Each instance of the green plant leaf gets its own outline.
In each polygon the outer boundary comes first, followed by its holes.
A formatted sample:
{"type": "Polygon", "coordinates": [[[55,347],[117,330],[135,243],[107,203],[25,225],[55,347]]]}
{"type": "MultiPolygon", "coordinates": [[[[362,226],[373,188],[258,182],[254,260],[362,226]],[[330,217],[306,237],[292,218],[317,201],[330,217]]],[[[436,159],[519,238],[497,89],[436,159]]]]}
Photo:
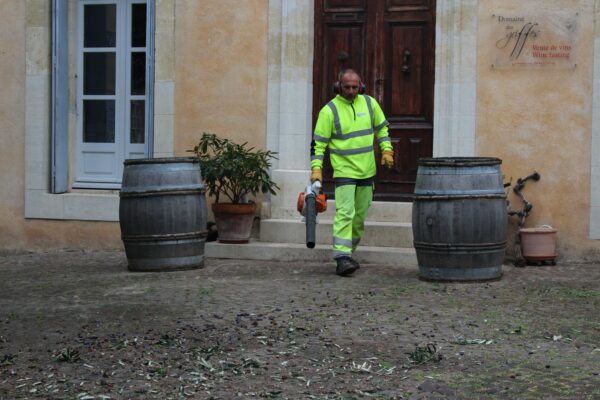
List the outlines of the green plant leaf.
{"type": "Polygon", "coordinates": [[[217,203],[223,198],[227,198],[230,202],[235,203],[247,202],[250,194],[256,196],[259,192],[275,194],[279,187],[271,178],[269,171],[272,159],[277,159],[277,153],[272,151],[249,148],[247,142],[240,144],[224,138],[220,138],[215,134],[204,132],[199,142],[191,151],[198,157],[202,176],[209,195],[214,197],[217,203]]]}

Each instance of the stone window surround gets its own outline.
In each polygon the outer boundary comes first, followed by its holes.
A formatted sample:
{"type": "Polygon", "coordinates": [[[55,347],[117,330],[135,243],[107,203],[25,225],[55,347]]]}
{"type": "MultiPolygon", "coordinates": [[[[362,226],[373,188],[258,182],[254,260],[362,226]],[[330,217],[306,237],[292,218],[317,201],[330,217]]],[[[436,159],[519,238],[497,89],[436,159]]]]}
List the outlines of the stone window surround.
{"type": "MultiPolygon", "coordinates": [[[[282,183],[282,192],[271,199],[271,215],[284,217],[290,204],[294,204],[298,188],[304,184],[308,172],[309,156],[293,150],[301,143],[307,149],[310,138],[305,133],[311,131],[312,75],[312,61],[313,47],[312,36],[314,0],[269,0],[269,67],[267,125],[267,148],[280,152],[280,160],[289,160],[286,165],[281,161],[274,165],[273,175],[275,180],[282,183]],[[304,57],[304,65],[298,66],[298,56],[304,57]],[[308,40],[285,40],[295,37],[308,38],[308,40]]],[[[452,54],[447,64],[435,66],[434,142],[433,147],[434,156],[471,156],[475,153],[476,86],[476,44],[477,20],[461,19],[464,14],[477,15],[478,0],[446,0],[437,2],[436,19],[436,60],[442,59],[441,54],[452,54]]],[[[49,194],[49,129],[50,68],[26,68],[26,157],[25,218],[118,221],[118,191],[77,192],[49,194]]],[[[175,1],[159,1],[156,5],[154,155],[158,157],[173,156],[174,71],[175,1]]],[[[591,181],[589,234],[591,239],[600,239],[600,32],[595,31],[594,54],[591,181]]],[[[26,29],[26,51],[27,65],[34,64],[40,53],[50,54],[50,28],[28,25],[26,29]]],[[[595,0],[595,14],[600,15],[600,0],[595,0]]],[[[29,11],[38,4],[30,0],[27,5],[29,11]]]]}
{"type": "MultiPolygon", "coordinates": [[[[30,23],[28,18],[26,29],[26,102],[25,116],[26,122],[25,133],[26,137],[25,162],[26,166],[25,181],[25,218],[77,220],[119,221],[118,209],[119,201],[118,190],[77,190],[62,194],[52,194],[49,187],[50,165],[50,133],[51,67],[50,62],[52,29],[50,25],[30,23]]],[[[155,20],[154,123],[153,152],[155,157],[167,157],[173,155],[174,98],[174,67],[175,1],[157,1],[155,7],[155,20]]],[[[31,15],[41,12],[51,13],[51,6],[37,1],[27,0],[27,14],[31,15]]],[[[69,0],[69,38],[74,41],[76,14],[76,0],[69,0]]],[[[71,86],[76,84],[73,71],[69,72],[71,86]]],[[[48,15],[47,21],[51,21],[52,15],[48,15]]]]}

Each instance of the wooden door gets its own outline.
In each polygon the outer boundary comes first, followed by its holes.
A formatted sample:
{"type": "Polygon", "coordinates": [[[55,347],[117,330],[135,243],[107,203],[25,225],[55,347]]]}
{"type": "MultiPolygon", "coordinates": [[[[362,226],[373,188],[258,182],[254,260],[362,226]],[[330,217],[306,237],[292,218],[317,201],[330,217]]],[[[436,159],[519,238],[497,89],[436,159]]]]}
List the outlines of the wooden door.
{"type": "MultiPolygon", "coordinates": [[[[315,48],[313,72],[313,127],[319,111],[334,95],[333,86],[341,69],[352,68],[358,71],[367,87],[367,93],[379,102],[390,124],[389,129],[395,153],[396,163],[392,170],[378,169],[375,186],[375,201],[411,201],[416,175],[418,158],[432,156],[434,62],[435,40],[435,0],[315,0],[315,48]]],[[[324,168],[324,189],[329,195],[333,194],[332,171],[327,156],[324,168]]],[[[378,165],[380,156],[378,146],[375,146],[378,165]]]]}

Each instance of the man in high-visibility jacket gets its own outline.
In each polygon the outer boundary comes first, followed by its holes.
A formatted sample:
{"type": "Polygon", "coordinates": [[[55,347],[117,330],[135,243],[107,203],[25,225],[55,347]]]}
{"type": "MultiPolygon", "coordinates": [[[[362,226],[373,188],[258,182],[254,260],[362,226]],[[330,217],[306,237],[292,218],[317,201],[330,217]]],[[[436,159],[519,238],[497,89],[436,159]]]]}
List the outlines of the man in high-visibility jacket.
{"type": "Polygon", "coordinates": [[[340,73],[337,85],[339,94],[320,110],[311,145],[311,182],[322,181],[322,168],[325,149],[329,149],[335,187],[336,212],[333,225],[333,256],[336,261],[336,273],[341,276],[349,276],[359,268],[359,264],[352,258],[352,254],[358,245],[364,231],[364,222],[373,197],[374,177],[376,173],[374,146],[375,137],[382,153],[381,164],[391,169],[394,163],[393,148],[388,133],[388,123],[381,108],[374,98],[364,94],[360,94],[362,83],[358,74],[353,70],[348,69],[340,73]]]}

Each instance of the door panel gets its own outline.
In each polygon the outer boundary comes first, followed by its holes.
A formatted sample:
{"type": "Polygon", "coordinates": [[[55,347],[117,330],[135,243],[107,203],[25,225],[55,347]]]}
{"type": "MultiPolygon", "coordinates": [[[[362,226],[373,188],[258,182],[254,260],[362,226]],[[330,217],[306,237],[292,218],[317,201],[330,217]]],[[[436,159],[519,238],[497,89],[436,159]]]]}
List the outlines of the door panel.
{"type": "Polygon", "coordinates": [[[337,79],[337,72],[351,65],[359,71],[363,70],[365,50],[362,38],[364,37],[364,23],[358,21],[353,23],[340,23],[332,22],[326,25],[325,30],[327,39],[323,50],[324,56],[323,81],[332,83],[320,86],[321,91],[320,96],[326,99],[324,103],[320,104],[319,109],[333,97],[333,84],[337,79]]]}
{"type": "MultiPolygon", "coordinates": [[[[313,126],[315,125],[320,109],[335,96],[332,85],[337,81],[339,71],[349,68],[355,69],[362,74],[367,56],[366,37],[366,19],[367,1],[329,0],[319,0],[315,2],[316,14],[322,16],[320,23],[315,25],[315,41],[315,59],[313,69],[314,81],[320,83],[313,86],[313,126]]],[[[333,172],[326,152],[323,168],[323,176],[325,191],[333,198],[333,172]]]]}
{"type": "Polygon", "coordinates": [[[367,0],[326,0],[325,3],[324,10],[327,12],[344,12],[342,11],[351,12],[357,12],[365,11],[366,7],[367,0]]]}
{"type": "Polygon", "coordinates": [[[421,10],[428,11],[431,7],[431,0],[386,0],[386,10],[391,11],[406,11],[421,10]]]}
{"type": "MultiPolygon", "coordinates": [[[[387,201],[411,201],[416,177],[418,158],[432,155],[433,113],[433,91],[435,34],[435,0],[371,0],[367,1],[315,0],[315,41],[313,111],[313,126],[321,108],[334,96],[332,88],[340,69],[352,68],[358,71],[367,87],[367,93],[379,102],[390,124],[389,130],[395,152],[396,165],[390,171],[379,168],[375,180],[375,199],[387,201]]],[[[332,172],[326,155],[324,166],[324,187],[329,196],[333,194],[332,172]]],[[[376,157],[379,163],[379,148],[375,146],[376,157]]]]}
{"type": "MultiPolygon", "coordinates": [[[[330,21],[325,27],[325,37],[327,38],[323,50],[324,64],[322,82],[332,82],[329,85],[325,84],[320,86],[320,98],[326,99],[323,103],[319,104],[316,113],[335,95],[333,89],[333,84],[338,78],[338,71],[348,68],[352,68],[362,72],[363,69],[365,52],[363,36],[365,36],[364,21],[358,21],[360,16],[352,14],[358,20],[353,23],[330,21]]],[[[324,183],[328,189],[333,187],[333,171],[330,164],[328,154],[326,154],[323,170],[324,174],[324,183]]],[[[338,14],[334,14],[332,16],[334,20],[338,14]]]]}
{"type": "MultiPolygon", "coordinates": [[[[376,178],[375,188],[376,192],[374,195],[376,200],[381,201],[412,201],[414,186],[417,170],[417,163],[419,158],[431,156],[432,139],[428,130],[420,130],[416,129],[404,130],[399,130],[395,129],[392,141],[394,152],[395,163],[394,167],[390,170],[379,168],[376,178]]],[[[377,158],[379,159],[379,151],[376,147],[377,158]]]]}
{"type": "Polygon", "coordinates": [[[422,49],[424,32],[422,26],[393,24],[390,28],[390,37],[389,44],[386,49],[386,59],[390,60],[389,88],[385,91],[390,93],[385,98],[385,107],[388,112],[388,118],[412,118],[421,119],[423,113],[422,94],[420,90],[422,83],[422,49]]]}

